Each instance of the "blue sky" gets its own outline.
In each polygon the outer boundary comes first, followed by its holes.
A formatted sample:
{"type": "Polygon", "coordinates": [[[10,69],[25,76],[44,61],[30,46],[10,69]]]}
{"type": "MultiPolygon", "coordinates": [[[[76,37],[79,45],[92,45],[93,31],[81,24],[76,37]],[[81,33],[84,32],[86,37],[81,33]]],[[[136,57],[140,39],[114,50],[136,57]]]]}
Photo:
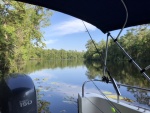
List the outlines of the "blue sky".
{"type": "MultiPolygon", "coordinates": [[[[51,49],[55,49],[59,50],[62,49],[69,50],[86,51],[86,50],[85,46],[88,40],[90,40],[90,38],[87,32],[84,31],[86,31],[84,26],[82,22],[82,20],[76,18],[56,11],[53,11],[53,15],[50,17],[50,21],[51,25],[48,27],[41,30],[44,32],[44,42],[45,42],[47,46],[46,48],[51,49]]],[[[88,29],[89,30],[92,37],[96,42],[98,42],[103,39],[105,40],[106,38],[106,34],[104,34],[98,29],[94,26],[90,24],[85,22],[86,25],[88,29]]],[[[116,37],[119,31],[118,30],[110,33],[114,36],[116,37]]],[[[124,30],[122,34],[126,33],[125,32],[125,30],[124,30]]]]}

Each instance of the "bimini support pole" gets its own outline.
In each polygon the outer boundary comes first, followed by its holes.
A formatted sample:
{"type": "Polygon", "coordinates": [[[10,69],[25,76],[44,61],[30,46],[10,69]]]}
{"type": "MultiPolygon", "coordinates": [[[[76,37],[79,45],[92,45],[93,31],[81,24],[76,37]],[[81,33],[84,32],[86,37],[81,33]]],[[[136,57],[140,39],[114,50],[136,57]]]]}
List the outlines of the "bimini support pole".
{"type": "Polygon", "coordinates": [[[107,57],[108,49],[108,41],[109,35],[107,35],[106,47],[105,52],[104,65],[103,76],[105,76],[106,70],[107,57]]]}
{"type": "Polygon", "coordinates": [[[108,74],[112,83],[115,90],[117,94],[118,98],[119,101],[119,97],[121,94],[118,87],[114,78],[113,79],[109,71],[108,70],[106,65],[107,61],[108,45],[109,32],[107,35],[106,48],[105,54],[104,65],[104,71],[103,75],[105,76],[106,70],[108,74]]]}
{"type": "Polygon", "coordinates": [[[117,40],[118,39],[115,39],[109,32],[109,35],[113,40],[120,48],[129,59],[129,62],[133,63],[135,66],[135,68],[136,66],[139,70],[150,83],[150,78],[149,77],[145,72],[146,70],[141,68],[133,59],[126,51],[120,44],[117,40]]]}

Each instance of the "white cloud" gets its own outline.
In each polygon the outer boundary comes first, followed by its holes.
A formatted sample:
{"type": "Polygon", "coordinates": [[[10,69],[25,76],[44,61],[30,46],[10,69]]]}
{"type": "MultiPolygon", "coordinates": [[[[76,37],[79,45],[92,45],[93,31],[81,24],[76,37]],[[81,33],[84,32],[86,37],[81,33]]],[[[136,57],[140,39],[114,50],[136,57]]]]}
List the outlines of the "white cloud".
{"type": "Polygon", "coordinates": [[[56,41],[57,43],[57,40],[53,40],[49,39],[51,40],[43,41],[46,45],[55,43],[56,41]]]}
{"type": "MultiPolygon", "coordinates": [[[[86,31],[85,27],[84,26],[82,21],[78,19],[71,19],[73,20],[65,21],[64,22],[54,25],[50,26],[49,30],[49,34],[47,31],[45,35],[46,36],[62,36],[71,34],[78,33],[86,31]]],[[[86,22],[84,22],[86,26],[88,29],[88,30],[92,31],[96,30],[96,27],[86,22]]]]}

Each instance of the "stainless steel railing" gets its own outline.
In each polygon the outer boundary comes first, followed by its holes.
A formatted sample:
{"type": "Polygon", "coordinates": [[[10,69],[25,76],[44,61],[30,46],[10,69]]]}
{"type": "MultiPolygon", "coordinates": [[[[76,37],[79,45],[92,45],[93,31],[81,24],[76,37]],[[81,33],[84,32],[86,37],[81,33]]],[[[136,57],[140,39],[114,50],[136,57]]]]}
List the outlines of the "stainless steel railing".
{"type": "MultiPolygon", "coordinates": [[[[117,83],[118,86],[130,87],[133,88],[147,91],[150,91],[150,89],[147,88],[143,88],[129,85],[117,83]]],[[[104,82],[101,80],[88,80],[90,81],[85,81],[82,86],[82,97],[84,97],[84,88],[86,84],[87,83],[93,81],[100,82],[104,82]]],[[[108,82],[111,83],[113,82],[108,82]]]]}

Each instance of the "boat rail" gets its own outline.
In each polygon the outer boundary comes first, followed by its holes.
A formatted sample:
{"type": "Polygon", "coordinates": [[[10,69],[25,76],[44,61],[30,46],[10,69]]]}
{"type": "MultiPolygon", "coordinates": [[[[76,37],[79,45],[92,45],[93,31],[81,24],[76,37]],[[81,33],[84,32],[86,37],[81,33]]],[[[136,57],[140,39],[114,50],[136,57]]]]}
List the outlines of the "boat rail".
{"type": "Polygon", "coordinates": [[[146,108],[147,107],[143,107],[133,104],[131,104],[138,108],[137,110],[141,109],[140,108],[144,110],[143,112],[147,111],[145,110],[150,111],[150,109],[146,108]]]}
{"type": "MultiPolygon", "coordinates": [[[[127,87],[129,87],[141,90],[150,91],[150,89],[146,88],[143,88],[135,86],[128,85],[119,83],[116,83],[118,87],[122,86],[127,87]]],[[[84,97],[84,88],[86,84],[86,83],[94,81],[97,82],[104,82],[101,80],[95,80],[97,79],[93,80],[85,81],[82,86],[82,97],[84,97]]],[[[146,110],[150,111],[150,109],[147,108],[142,106],[143,107],[133,104],[132,105],[138,108],[136,109],[139,110],[140,108],[144,110],[143,112],[147,111],[146,110]]],[[[112,83],[110,80],[108,83],[112,83]]]]}
{"type": "MultiPolygon", "coordinates": [[[[143,88],[135,86],[128,85],[119,83],[115,83],[118,85],[119,88],[121,86],[134,88],[137,89],[148,91],[150,91],[150,89],[146,88],[143,88]]],[[[104,82],[101,80],[95,80],[97,79],[93,80],[85,81],[82,86],[82,97],[84,97],[84,87],[86,83],[93,81],[98,82],[99,81],[100,82],[104,82]]],[[[113,83],[109,81],[108,83],[113,83]]]]}

